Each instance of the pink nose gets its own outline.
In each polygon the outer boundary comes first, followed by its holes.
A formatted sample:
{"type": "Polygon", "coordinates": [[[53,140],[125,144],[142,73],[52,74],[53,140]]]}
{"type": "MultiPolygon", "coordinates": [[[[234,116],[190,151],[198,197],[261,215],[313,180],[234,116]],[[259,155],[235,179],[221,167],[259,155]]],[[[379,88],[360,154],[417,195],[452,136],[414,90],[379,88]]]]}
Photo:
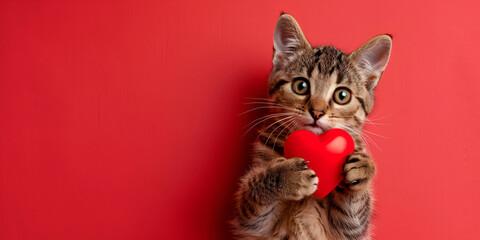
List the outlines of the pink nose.
{"type": "Polygon", "coordinates": [[[324,109],[312,109],[311,108],[310,113],[312,117],[315,121],[319,119],[324,115],[325,115],[325,113],[324,109]]]}

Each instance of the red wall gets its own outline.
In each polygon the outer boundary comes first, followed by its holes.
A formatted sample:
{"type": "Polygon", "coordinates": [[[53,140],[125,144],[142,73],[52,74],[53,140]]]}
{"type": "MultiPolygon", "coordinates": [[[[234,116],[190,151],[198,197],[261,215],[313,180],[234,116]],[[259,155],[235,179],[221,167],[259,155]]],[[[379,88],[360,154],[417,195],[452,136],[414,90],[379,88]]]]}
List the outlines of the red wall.
{"type": "Polygon", "coordinates": [[[245,97],[263,97],[271,64],[273,28],[281,9],[295,16],[312,44],[333,44],[346,51],[351,51],[376,34],[391,33],[394,37],[391,61],[377,89],[377,104],[371,118],[379,124],[366,127],[379,148],[372,146],[372,154],[377,164],[378,174],[375,180],[376,204],[375,239],[479,239],[480,186],[480,109],[480,40],[478,2],[400,1],[396,3],[381,1],[310,1],[282,2],[273,1],[164,2],[130,1],[0,1],[0,239],[230,239],[226,220],[231,218],[232,195],[239,177],[246,171],[248,162],[246,151],[250,137],[243,138],[244,126],[258,115],[237,116],[247,109],[245,97]]]}

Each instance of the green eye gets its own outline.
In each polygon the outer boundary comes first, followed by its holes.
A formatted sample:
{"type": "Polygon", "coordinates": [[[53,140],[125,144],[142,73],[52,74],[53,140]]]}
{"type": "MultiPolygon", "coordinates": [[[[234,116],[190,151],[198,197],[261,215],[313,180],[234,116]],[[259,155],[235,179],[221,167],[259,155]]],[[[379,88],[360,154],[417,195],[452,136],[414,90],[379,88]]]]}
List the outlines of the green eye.
{"type": "Polygon", "coordinates": [[[297,78],[293,81],[292,86],[292,90],[297,94],[301,95],[305,95],[309,93],[309,85],[308,81],[304,78],[297,78]]]}
{"type": "Polygon", "coordinates": [[[348,88],[342,87],[335,89],[335,91],[333,97],[333,99],[337,104],[344,105],[350,102],[351,98],[351,92],[348,88]]]}

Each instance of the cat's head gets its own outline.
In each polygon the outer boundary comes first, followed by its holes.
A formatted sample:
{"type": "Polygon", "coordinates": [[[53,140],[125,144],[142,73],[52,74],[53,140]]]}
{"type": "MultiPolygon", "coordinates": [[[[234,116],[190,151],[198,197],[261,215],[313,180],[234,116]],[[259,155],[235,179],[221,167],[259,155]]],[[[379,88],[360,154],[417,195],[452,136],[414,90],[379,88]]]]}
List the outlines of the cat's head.
{"type": "Polygon", "coordinates": [[[331,128],[342,128],[346,130],[357,131],[362,128],[367,115],[372,111],[374,101],[373,94],[376,87],[388,62],[393,41],[389,35],[380,35],[371,39],[358,49],[349,54],[343,52],[331,46],[312,47],[307,41],[295,19],[287,14],[282,14],[278,20],[274,34],[274,46],[273,69],[268,81],[269,91],[269,97],[271,104],[271,113],[278,114],[275,119],[284,118],[283,122],[279,122],[291,130],[304,129],[320,134],[331,128]]]}

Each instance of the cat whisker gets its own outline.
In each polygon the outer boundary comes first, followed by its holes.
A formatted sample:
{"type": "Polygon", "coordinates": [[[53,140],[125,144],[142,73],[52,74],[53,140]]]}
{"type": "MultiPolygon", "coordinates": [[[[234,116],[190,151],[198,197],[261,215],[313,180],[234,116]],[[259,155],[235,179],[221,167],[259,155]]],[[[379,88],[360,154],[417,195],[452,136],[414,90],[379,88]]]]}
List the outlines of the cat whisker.
{"type": "Polygon", "coordinates": [[[297,108],[293,108],[279,103],[277,102],[262,102],[255,101],[251,102],[247,102],[242,104],[259,104],[268,105],[274,107],[283,108],[288,110],[292,110],[293,111],[298,112],[298,110],[297,108]]]}
{"type": "Polygon", "coordinates": [[[380,120],[391,117],[392,116],[391,114],[383,116],[379,116],[379,114],[377,114],[373,116],[369,116],[368,119],[375,121],[380,120]]]}
{"type": "Polygon", "coordinates": [[[379,145],[375,143],[371,137],[366,134],[362,134],[362,136],[366,137],[367,140],[371,140],[369,141],[376,146],[379,150],[383,152],[383,149],[379,147],[379,145]]]}
{"type": "MultiPolygon", "coordinates": [[[[291,125],[295,123],[296,124],[298,123],[294,120],[296,120],[296,118],[293,119],[292,119],[290,123],[282,129],[275,139],[274,141],[273,148],[274,149],[275,149],[276,141],[277,141],[279,136],[281,135],[283,131],[289,127],[291,125]]],[[[290,133],[287,134],[287,135],[288,136],[290,133]]]]}
{"type": "Polygon", "coordinates": [[[267,102],[247,102],[242,104],[261,104],[275,106],[282,107],[294,110],[296,110],[295,108],[289,107],[288,106],[277,103],[267,102]]]}
{"type": "Polygon", "coordinates": [[[373,145],[381,151],[383,152],[383,151],[379,145],[368,135],[363,131],[365,130],[359,131],[361,130],[356,130],[354,129],[357,133],[362,139],[367,146],[369,147],[369,151],[371,151],[371,147],[370,149],[368,142],[372,143],[373,145]]]}
{"type": "Polygon", "coordinates": [[[367,124],[370,124],[376,127],[379,125],[390,125],[392,124],[383,123],[379,123],[375,121],[370,120],[372,119],[366,118],[365,119],[367,124]]]}
{"type": "MultiPolygon", "coordinates": [[[[344,124],[338,124],[340,128],[341,128],[356,135],[357,135],[361,138],[365,145],[366,149],[368,153],[371,153],[371,149],[369,145],[368,140],[363,134],[361,131],[354,128],[346,125],[344,124]]],[[[371,141],[373,141],[372,139],[371,141]]],[[[377,146],[378,148],[378,145],[377,146]]]]}
{"type": "Polygon", "coordinates": [[[284,123],[281,124],[273,130],[272,131],[267,139],[267,143],[268,141],[274,132],[279,128],[283,126],[283,124],[285,124],[296,119],[292,118],[288,119],[290,120],[284,122],[284,123]]]}
{"type": "Polygon", "coordinates": [[[245,97],[245,99],[256,100],[262,100],[274,102],[276,100],[266,98],[262,98],[252,97],[245,97]]]}
{"type": "MultiPolygon", "coordinates": [[[[265,145],[266,146],[270,138],[275,131],[275,130],[287,123],[291,121],[294,121],[295,120],[295,116],[291,116],[293,117],[288,117],[289,119],[283,123],[279,124],[281,125],[279,126],[272,131],[269,136],[265,142],[264,146],[265,145]]],[[[273,125],[273,124],[271,125],[264,130],[264,131],[273,125]]],[[[260,136],[263,132],[259,135],[260,136]]]]}
{"type": "Polygon", "coordinates": [[[294,126],[292,128],[288,133],[287,136],[291,134],[296,128],[297,130],[297,126],[298,127],[300,123],[298,122],[296,122],[294,126]]]}
{"type": "MultiPolygon", "coordinates": [[[[273,130],[268,137],[267,140],[268,141],[274,132],[278,129],[283,126],[283,124],[282,122],[279,126],[274,129],[273,130]]],[[[292,117],[288,117],[288,121],[285,121],[285,123],[291,121],[289,120],[293,120],[294,119],[293,115],[292,117]]]]}
{"type": "Polygon", "coordinates": [[[359,136],[361,137],[363,142],[365,143],[366,149],[368,153],[371,153],[371,149],[368,142],[363,136],[363,135],[360,134],[359,136]]]}
{"type": "Polygon", "coordinates": [[[252,109],[246,111],[238,115],[240,116],[253,111],[261,109],[280,109],[291,110],[289,111],[293,110],[295,110],[290,108],[279,106],[258,106],[260,107],[256,107],[252,109]]]}
{"type": "Polygon", "coordinates": [[[245,128],[252,124],[256,121],[259,121],[256,123],[247,130],[243,136],[244,136],[251,130],[256,126],[263,122],[264,122],[272,118],[286,116],[292,116],[295,114],[293,113],[279,113],[275,114],[270,114],[266,116],[262,117],[252,121],[252,122],[248,124],[245,128]],[[262,119],[264,120],[261,120],[262,119]]]}
{"type": "Polygon", "coordinates": [[[245,102],[242,104],[278,104],[278,102],[274,101],[257,100],[254,100],[252,101],[245,102]]]}
{"type": "Polygon", "coordinates": [[[365,117],[366,123],[369,124],[370,124],[377,128],[377,124],[365,117]]]}
{"type": "Polygon", "coordinates": [[[262,130],[258,135],[256,139],[256,142],[260,136],[268,129],[274,125],[282,121],[287,120],[288,120],[295,117],[296,116],[289,116],[285,117],[276,121],[262,130]]]}
{"type": "Polygon", "coordinates": [[[285,113],[275,113],[269,114],[265,116],[260,117],[256,119],[255,119],[245,126],[244,128],[246,128],[258,121],[266,118],[268,119],[270,117],[280,116],[287,115],[293,115],[293,113],[289,113],[287,112],[285,113]]]}
{"type": "Polygon", "coordinates": [[[366,130],[362,130],[362,132],[374,135],[385,139],[391,139],[391,138],[377,134],[366,130]]]}

